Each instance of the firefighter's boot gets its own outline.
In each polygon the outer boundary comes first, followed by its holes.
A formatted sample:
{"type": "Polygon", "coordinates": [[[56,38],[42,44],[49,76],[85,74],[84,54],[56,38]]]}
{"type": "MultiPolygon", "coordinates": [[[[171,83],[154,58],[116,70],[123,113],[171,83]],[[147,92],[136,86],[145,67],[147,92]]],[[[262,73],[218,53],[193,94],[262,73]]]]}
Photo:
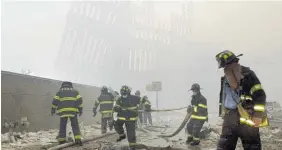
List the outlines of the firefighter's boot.
{"type": "Polygon", "coordinates": [[[75,144],[79,146],[83,146],[83,144],[81,140],[82,139],[76,139],[75,142],[75,144]]]}
{"type": "Polygon", "coordinates": [[[200,144],[200,140],[192,140],[194,141],[189,144],[192,146],[196,146],[200,144]]]}
{"type": "Polygon", "coordinates": [[[126,135],[121,135],[123,136],[119,136],[119,137],[116,141],[118,142],[126,138],[126,135]]]}
{"type": "Polygon", "coordinates": [[[193,141],[193,137],[192,136],[188,136],[187,141],[186,139],[186,144],[188,144],[193,141]]]}

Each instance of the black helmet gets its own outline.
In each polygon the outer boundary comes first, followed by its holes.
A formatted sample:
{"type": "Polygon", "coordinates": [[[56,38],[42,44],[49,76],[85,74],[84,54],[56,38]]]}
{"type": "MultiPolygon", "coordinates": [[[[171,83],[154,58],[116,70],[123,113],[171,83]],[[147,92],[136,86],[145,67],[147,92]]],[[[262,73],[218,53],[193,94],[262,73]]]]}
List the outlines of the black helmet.
{"type": "Polygon", "coordinates": [[[108,88],[105,86],[104,85],[101,89],[101,93],[108,93],[108,88]]]}
{"type": "Polygon", "coordinates": [[[237,56],[232,52],[228,50],[224,50],[226,51],[223,51],[217,54],[216,57],[216,61],[218,62],[218,66],[219,68],[223,68],[227,66],[227,65],[237,61],[238,63],[239,59],[238,57],[242,56],[244,54],[241,54],[237,56]]]}
{"type": "Polygon", "coordinates": [[[199,84],[195,83],[192,85],[190,90],[193,91],[200,91],[200,89],[201,89],[199,84]]]}
{"type": "Polygon", "coordinates": [[[66,87],[71,88],[73,87],[72,82],[66,81],[64,81],[61,85],[62,88],[66,87]]]}
{"type": "Polygon", "coordinates": [[[123,95],[129,95],[131,91],[129,87],[127,85],[123,85],[120,90],[120,94],[123,95]]]}
{"type": "Polygon", "coordinates": [[[136,96],[140,96],[141,95],[139,90],[138,89],[135,93],[136,96]]]}

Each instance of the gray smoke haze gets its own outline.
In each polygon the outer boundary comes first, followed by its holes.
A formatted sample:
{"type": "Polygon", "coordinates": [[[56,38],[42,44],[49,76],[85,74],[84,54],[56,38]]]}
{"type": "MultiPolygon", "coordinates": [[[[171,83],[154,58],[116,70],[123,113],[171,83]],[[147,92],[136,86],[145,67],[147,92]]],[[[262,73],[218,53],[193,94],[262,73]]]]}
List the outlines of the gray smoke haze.
{"type": "MultiPolygon", "coordinates": [[[[282,53],[282,2],[186,2],[187,4],[185,9],[188,13],[187,18],[190,21],[183,25],[189,27],[189,35],[180,37],[174,35],[175,30],[164,33],[160,30],[147,28],[141,30],[160,34],[171,35],[171,44],[162,48],[154,48],[155,60],[152,66],[153,72],[130,73],[132,76],[129,81],[124,78],[120,79],[115,73],[119,68],[114,68],[110,71],[110,75],[102,72],[96,71],[97,77],[87,75],[89,70],[83,71],[76,69],[76,75],[82,78],[76,79],[72,76],[68,76],[67,80],[98,85],[106,84],[111,86],[118,90],[122,84],[130,84],[134,91],[139,89],[144,93],[148,94],[154,105],[155,97],[154,93],[145,92],[145,85],[153,80],[163,81],[163,90],[160,94],[160,107],[176,107],[186,105],[190,102],[190,94],[188,91],[193,82],[197,82],[203,87],[202,93],[208,99],[209,111],[214,113],[218,108],[218,101],[220,78],[223,72],[217,69],[217,65],[215,59],[215,55],[220,51],[224,49],[229,49],[237,54],[242,53],[245,55],[241,58],[241,64],[250,67],[255,71],[267,93],[268,100],[282,102],[279,94],[282,88],[281,69],[282,61],[281,57],[282,53]],[[99,81],[94,81],[99,77],[99,81]]],[[[35,75],[59,79],[65,79],[56,68],[64,32],[67,26],[67,15],[70,9],[77,4],[66,2],[12,2],[4,1],[2,15],[2,70],[7,70],[19,73],[22,68],[27,69],[31,69],[35,75]]],[[[173,15],[181,15],[182,11],[182,7],[181,2],[159,2],[150,2],[155,9],[148,14],[139,14],[141,18],[152,18],[165,24],[178,24],[173,15]]],[[[128,40],[116,36],[113,32],[102,33],[113,37],[113,41],[123,41],[128,40]]],[[[116,56],[122,55],[115,53],[112,48],[109,52],[112,60],[116,56]]],[[[137,46],[132,43],[128,43],[128,46],[134,47],[143,46],[139,41],[137,46]]],[[[158,41],[150,41],[150,46],[159,45],[158,41]]],[[[109,6],[105,3],[102,8],[105,9],[114,9],[109,6]]],[[[70,60],[69,65],[75,65],[70,60]]],[[[142,5],[142,1],[141,3],[135,5],[142,5]]],[[[124,6],[124,9],[130,9],[124,6]]]]}

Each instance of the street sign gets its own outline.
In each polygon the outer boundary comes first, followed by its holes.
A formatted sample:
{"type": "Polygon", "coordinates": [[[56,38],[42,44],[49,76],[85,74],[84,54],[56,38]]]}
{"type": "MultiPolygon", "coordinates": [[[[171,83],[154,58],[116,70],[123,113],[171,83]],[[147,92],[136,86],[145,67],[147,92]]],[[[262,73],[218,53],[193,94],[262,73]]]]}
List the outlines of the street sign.
{"type": "Polygon", "coordinates": [[[158,81],[154,82],[150,83],[152,84],[147,84],[146,86],[146,90],[149,91],[161,91],[162,89],[162,82],[158,81]]]}

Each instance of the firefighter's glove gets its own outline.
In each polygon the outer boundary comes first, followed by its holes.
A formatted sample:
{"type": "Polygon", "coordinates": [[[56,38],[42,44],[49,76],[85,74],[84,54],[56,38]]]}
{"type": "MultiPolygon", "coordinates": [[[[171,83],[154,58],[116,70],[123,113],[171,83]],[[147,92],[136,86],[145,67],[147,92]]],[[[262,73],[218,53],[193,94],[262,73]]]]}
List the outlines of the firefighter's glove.
{"type": "Polygon", "coordinates": [[[51,110],[51,115],[53,116],[55,114],[56,110],[57,109],[53,108],[51,110]]]}
{"type": "Polygon", "coordinates": [[[187,113],[192,113],[193,109],[193,108],[190,104],[187,109],[187,113]]]}

